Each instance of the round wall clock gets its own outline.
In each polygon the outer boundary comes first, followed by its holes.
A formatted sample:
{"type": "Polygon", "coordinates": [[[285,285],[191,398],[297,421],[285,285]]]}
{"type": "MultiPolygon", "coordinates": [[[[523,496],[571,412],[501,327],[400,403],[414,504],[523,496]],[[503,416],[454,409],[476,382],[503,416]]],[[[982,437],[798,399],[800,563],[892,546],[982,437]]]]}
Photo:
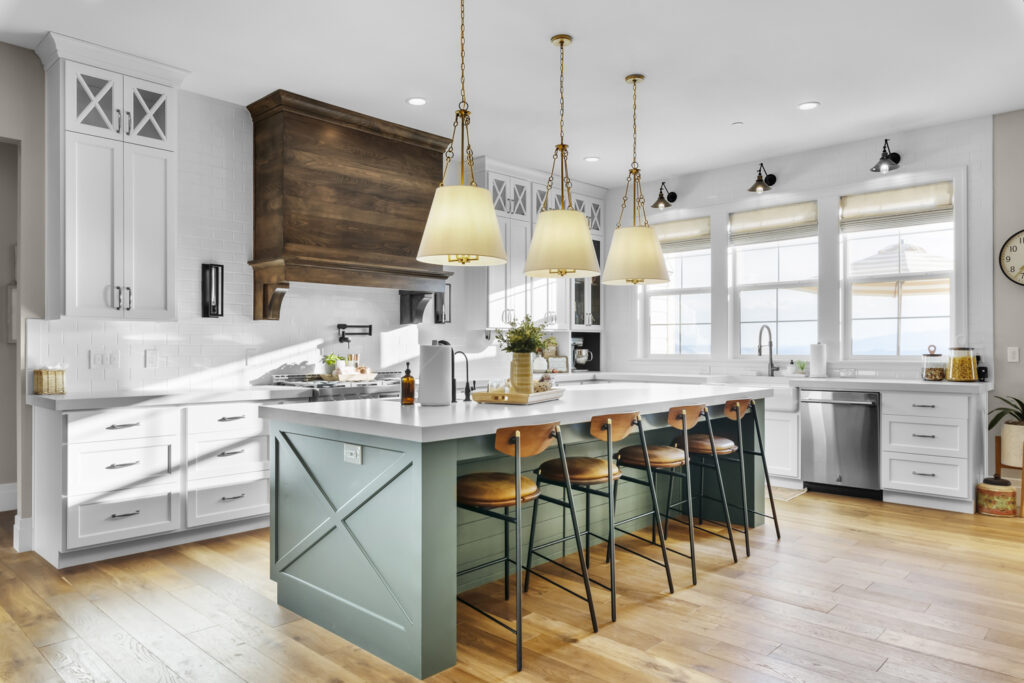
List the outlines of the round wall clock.
{"type": "Polygon", "coordinates": [[[1004,244],[999,253],[999,265],[1004,275],[1016,284],[1024,286],[1024,229],[1010,237],[1004,244]]]}

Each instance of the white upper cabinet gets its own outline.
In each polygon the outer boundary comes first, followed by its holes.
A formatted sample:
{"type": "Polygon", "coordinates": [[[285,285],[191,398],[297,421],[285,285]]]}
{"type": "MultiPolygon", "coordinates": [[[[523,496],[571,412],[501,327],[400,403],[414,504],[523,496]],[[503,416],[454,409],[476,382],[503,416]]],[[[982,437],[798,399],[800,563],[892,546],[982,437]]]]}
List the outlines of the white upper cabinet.
{"type": "Polygon", "coordinates": [[[177,87],[186,74],[181,70],[50,32],[36,49],[46,71],[47,151],[46,318],[59,316],[166,321],[175,317],[174,272],[177,219],[177,87]]]}

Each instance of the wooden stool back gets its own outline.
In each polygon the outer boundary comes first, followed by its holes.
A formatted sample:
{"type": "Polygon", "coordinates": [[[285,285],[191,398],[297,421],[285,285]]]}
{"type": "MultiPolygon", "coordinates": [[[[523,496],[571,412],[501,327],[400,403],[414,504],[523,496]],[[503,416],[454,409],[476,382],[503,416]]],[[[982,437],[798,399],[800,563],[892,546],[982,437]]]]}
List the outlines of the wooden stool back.
{"type": "Polygon", "coordinates": [[[590,435],[602,441],[607,441],[610,432],[612,442],[620,441],[636,430],[636,425],[639,420],[639,412],[601,415],[593,417],[590,424],[590,435]]]}
{"type": "Polygon", "coordinates": [[[670,426],[686,431],[691,430],[698,422],[705,409],[705,405],[686,406],[674,407],[669,410],[668,417],[668,422],[670,426]]]}
{"type": "Polygon", "coordinates": [[[730,400],[725,403],[724,409],[725,417],[733,421],[740,419],[746,415],[753,400],[747,399],[742,400],[730,400]]]}
{"type": "Polygon", "coordinates": [[[550,448],[556,442],[556,433],[559,428],[559,422],[545,424],[500,428],[495,432],[495,450],[509,456],[515,456],[516,433],[520,438],[520,457],[530,457],[538,454],[550,448]]]}

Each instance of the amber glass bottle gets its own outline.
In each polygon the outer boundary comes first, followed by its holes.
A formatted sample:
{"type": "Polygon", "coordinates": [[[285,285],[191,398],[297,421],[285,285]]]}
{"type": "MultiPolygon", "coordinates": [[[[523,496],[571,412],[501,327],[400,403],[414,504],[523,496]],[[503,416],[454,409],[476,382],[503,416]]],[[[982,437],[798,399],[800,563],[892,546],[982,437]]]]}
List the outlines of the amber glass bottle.
{"type": "Polygon", "coordinates": [[[410,364],[408,362],[407,367],[401,381],[401,405],[414,405],[415,401],[415,380],[411,373],[410,364]]]}

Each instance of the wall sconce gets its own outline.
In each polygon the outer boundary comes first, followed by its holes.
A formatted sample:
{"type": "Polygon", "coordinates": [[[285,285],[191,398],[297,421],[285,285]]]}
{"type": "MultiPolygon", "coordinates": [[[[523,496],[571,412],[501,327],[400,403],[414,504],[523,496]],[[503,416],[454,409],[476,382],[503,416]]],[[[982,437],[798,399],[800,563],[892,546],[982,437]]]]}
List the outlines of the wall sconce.
{"type": "Polygon", "coordinates": [[[756,179],[748,191],[760,194],[771,189],[777,183],[777,176],[767,172],[762,161],[759,166],[756,179]]]}
{"type": "Polygon", "coordinates": [[[892,152],[889,147],[889,139],[885,139],[879,161],[869,170],[872,172],[879,172],[884,174],[899,168],[899,164],[901,157],[900,153],[892,152]]]}
{"type": "Polygon", "coordinates": [[[202,264],[202,318],[214,318],[223,317],[224,313],[223,299],[224,295],[224,266],[220,264],[202,264]]]}
{"type": "Polygon", "coordinates": [[[652,208],[663,209],[671,206],[677,200],[677,193],[672,191],[668,191],[664,180],[661,184],[658,197],[652,205],[652,208]]]}

